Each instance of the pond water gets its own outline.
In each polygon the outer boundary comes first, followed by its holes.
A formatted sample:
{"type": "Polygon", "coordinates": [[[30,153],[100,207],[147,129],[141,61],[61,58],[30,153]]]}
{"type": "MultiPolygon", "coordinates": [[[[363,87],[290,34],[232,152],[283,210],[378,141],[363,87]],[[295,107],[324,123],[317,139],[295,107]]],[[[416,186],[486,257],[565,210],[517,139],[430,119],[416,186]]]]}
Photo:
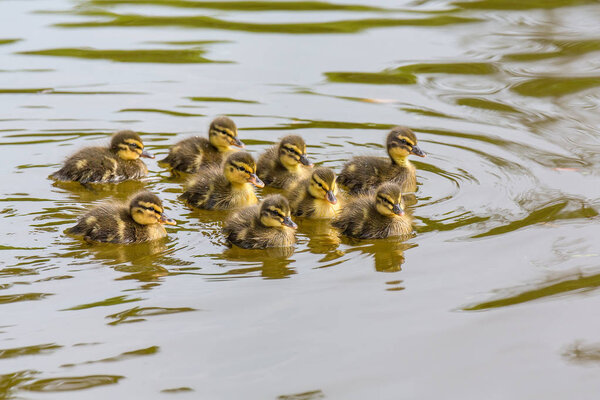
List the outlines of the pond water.
{"type": "Polygon", "coordinates": [[[432,0],[363,2],[134,0],[9,0],[1,2],[0,131],[1,222],[0,263],[0,398],[53,399],[140,398],[241,399],[389,399],[446,398],[481,399],[595,399],[600,388],[600,322],[592,311],[600,305],[600,178],[600,5],[595,0],[432,0]],[[147,148],[161,157],[175,141],[196,134],[205,135],[210,120],[221,113],[232,117],[240,129],[240,137],[255,156],[287,133],[303,135],[313,161],[338,170],[353,154],[384,154],[382,143],[391,125],[411,126],[428,158],[415,160],[419,184],[413,212],[416,233],[409,241],[349,241],[330,236],[328,225],[301,223],[294,253],[228,250],[220,233],[224,214],[187,210],[177,198],[183,185],[149,160],[149,180],[89,189],[76,185],[54,185],[47,178],[69,154],[82,147],[106,143],[112,133],[123,128],[141,132],[147,148]],[[160,195],[177,224],[164,242],[130,246],[88,245],[62,233],[88,208],[108,198],[124,199],[143,186],[160,195]]]}

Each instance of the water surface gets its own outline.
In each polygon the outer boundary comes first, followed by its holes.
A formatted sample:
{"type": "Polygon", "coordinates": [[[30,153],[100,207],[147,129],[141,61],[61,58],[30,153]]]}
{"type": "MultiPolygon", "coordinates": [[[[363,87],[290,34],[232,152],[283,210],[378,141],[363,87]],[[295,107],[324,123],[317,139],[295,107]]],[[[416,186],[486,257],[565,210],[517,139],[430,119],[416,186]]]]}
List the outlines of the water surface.
{"type": "Polygon", "coordinates": [[[498,398],[596,399],[599,388],[600,326],[592,311],[600,306],[599,180],[600,148],[600,6],[593,0],[373,1],[361,4],[338,1],[249,1],[79,0],[71,1],[2,1],[0,48],[0,157],[1,196],[0,287],[0,398],[61,399],[129,398],[250,399],[404,399],[452,397],[465,399],[498,398]],[[226,214],[186,210],[177,199],[183,184],[149,160],[149,179],[89,189],[76,185],[54,185],[46,178],[71,153],[84,146],[106,143],[113,132],[124,128],[138,131],[159,160],[176,141],[194,134],[205,135],[211,119],[223,113],[234,118],[249,151],[256,155],[290,132],[305,137],[312,160],[337,170],[354,154],[382,154],[386,132],[397,123],[412,127],[428,157],[417,161],[419,187],[414,207],[415,236],[404,242],[339,240],[325,224],[301,222],[295,250],[257,252],[227,248],[219,231],[226,214]],[[129,246],[89,245],[62,234],[88,208],[107,199],[123,199],[145,187],[159,194],[177,224],[166,241],[129,246]]]}

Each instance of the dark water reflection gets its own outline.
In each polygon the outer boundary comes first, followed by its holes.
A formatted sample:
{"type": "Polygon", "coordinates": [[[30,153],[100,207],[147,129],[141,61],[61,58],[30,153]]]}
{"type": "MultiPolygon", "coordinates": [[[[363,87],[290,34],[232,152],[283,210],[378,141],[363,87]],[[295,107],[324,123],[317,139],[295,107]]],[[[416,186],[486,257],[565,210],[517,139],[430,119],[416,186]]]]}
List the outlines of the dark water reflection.
{"type": "Polygon", "coordinates": [[[597,0],[500,0],[388,2],[300,1],[87,0],[47,2],[11,0],[3,2],[0,82],[0,170],[1,184],[0,301],[3,317],[0,329],[0,398],[39,398],[56,395],[80,398],[178,397],[221,399],[422,398],[457,397],[476,400],[494,393],[503,398],[596,398],[597,384],[581,366],[597,367],[598,323],[589,312],[598,307],[600,115],[599,30],[600,9],[597,0]],[[46,178],[68,154],[84,146],[106,144],[114,130],[135,129],[159,160],[177,140],[195,134],[205,135],[210,119],[224,113],[234,118],[247,149],[256,156],[288,133],[303,135],[314,163],[338,170],[353,155],[384,154],[383,139],[393,125],[411,126],[429,157],[417,161],[419,190],[406,196],[416,233],[405,240],[358,241],[341,238],[326,222],[299,221],[296,248],[253,251],[227,247],[220,230],[228,213],[188,210],[178,201],[186,176],[173,177],[149,160],[149,179],[115,185],[56,184],[46,178]],[[128,246],[87,244],[62,233],[87,209],[107,199],[124,200],[142,188],[157,192],[177,224],[164,241],[128,246]]]}

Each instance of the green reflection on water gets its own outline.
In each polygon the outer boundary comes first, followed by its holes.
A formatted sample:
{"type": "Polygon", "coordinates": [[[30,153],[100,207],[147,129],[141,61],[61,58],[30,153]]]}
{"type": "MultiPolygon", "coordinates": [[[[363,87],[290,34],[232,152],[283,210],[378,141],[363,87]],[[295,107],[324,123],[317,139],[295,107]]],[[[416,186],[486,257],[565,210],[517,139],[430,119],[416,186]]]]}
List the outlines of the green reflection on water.
{"type": "Polygon", "coordinates": [[[593,290],[600,286],[600,274],[589,276],[582,276],[578,273],[575,277],[557,282],[548,283],[542,284],[532,289],[523,291],[519,293],[494,300],[480,303],[463,308],[463,310],[469,311],[480,310],[509,306],[543,298],[572,292],[583,292],[593,290]]]}
{"type": "Polygon", "coordinates": [[[100,301],[91,303],[84,304],[72,307],[64,310],[65,311],[81,310],[86,309],[98,307],[104,307],[111,306],[133,302],[144,300],[141,298],[134,298],[130,299],[125,296],[117,296],[100,301]]]}
{"type": "Polygon", "coordinates": [[[106,12],[95,12],[91,15],[112,18],[108,21],[71,22],[55,24],[56,26],[69,28],[74,27],[111,27],[120,26],[124,27],[147,26],[179,26],[197,28],[216,29],[242,31],[260,33],[314,34],[351,33],[359,32],[367,29],[398,26],[441,26],[466,23],[479,22],[479,19],[446,15],[438,15],[415,19],[370,18],[370,19],[323,22],[289,23],[272,24],[226,21],[206,16],[156,16],[122,15],[106,12]]]}
{"type": "Polygon", "coordinates": [[[0,304],[5,304],[26,301],[32,301],[41,300],[49,296],[54,295],[51,293],[23,293],[25,294],[20,294],[6,295],[0,296],[0,304]]]}
{"type": "Polygon", "coordinates": [[[6,45],[15,43],[22,40],[23,39],[0,39],[0,45],[6,45]]]}
{"type": "Polygon", "coordinates": [[[176,388],[170,388],[161,390],[162,393],[174,393],[187,392],[191,392],[195,391],[191,388],[189,387],[180,387],[176,388]]]}
{"type": "Polygon", "coordinates": [[[465,97],[456,99],[456,104],[461,105],[482,109],[504,112],[517,113],[521,113],[518,109],[509,105],[503,103],[482,98],[468,97],[465,97]]]}
{"type": "Polygon", "coordinates": [[[451,4],[455,6],[470,9],[499,10],[524,10],[540,8],[543,9],[548,9],[564,7],[569,7],[590,4],[597,4],[597,0],[477,0],[475,1],[457,1],[451,4]]]}
{"type": "Polygon", "coordinates": [[[113,319],[114,321],[108,323],[108,325],[118,325],[124,323],[131,323],[142,322],[146,320],[145,317],[178,313],[196,311],[196,309],[187,307],[172,308],[158,307],[135,307],[115,314],[109,315],[105,318],[113,319]]]}
{"type": "Polygon", "coordinates": [[[581,55],[596,51],[600,51],[600,39],[578,40],[558,40],[538,39],[539,42],[547,46],[558,47],[557,50],[546,52],[526,52],[506,54],[503,58],[509,61],[536,61],[550,58],[567,57],[572,57],[581,55]]]}
{"type": "Polygon", "coordinates": [[[150,49],[144,50],[140,49],[124,50],[103,50],[88,48],[57,48],[53,49],[21,52],[17,54],[48,56],[81,58],[88,59],[100,59],[128,63],[166,63],[170,64],[175,63],[221,63],[224,61],[216,61],[210,60],[202,56],[206,51],[199,49],[181,49],[177,50],[171,49],[150,49]]]}
{"type": "Polygon", "coordinates": [[[314,1],[227,1],[218,2],[214,1],[193,1],[171,0],[90,0],[86,3],[94,5],[119,5],[123,4],[138,5],[152,5],[185,8],[192,8],[247,11],[282,11],[286,10],[309,11],[384,11],[384,8],[361,5],[348,5],[314,1]]]}
{"type": "Polygon", "coordinates": [[[0,349],[0,359],[13,358],[22,356],[42,354],[52,353],[56,349],[62,348],[62,346],[54,344],[39,344],[41,345],[28,346],[16,348],[4,349],[0,349]]]}
{"type": "Polygon", "coordinates": [[[490,63],[473,62],[471,63],[426,63],[410,64],[393,69],[389,69],[379,72],[326,72],[325,75],[330,82],[373,84],[398,84],[400,85],[417,83],[417,74],[449,74],[472,75],[483,75],[492,74],[497,71],[496,67],[490,63]]]}
{"type": "Polygon", "coordinates": [[[333,82],[350,83],[373,84],[395,84],[399,85],[414,84],[418,81],[415,75],[400,71],[392,70],[390,71],[376,72],[372,73],[366,72],[327,72],[325,75],[329,81],[333,82]]]}
{"type": "Polygon", "coordinates": [[[13,391],[19,388],[23,384],[35,378],[32,377],[40,372],[32,370],[25,370],[16,372],[0,375],[0,399],[9,399],[13,398],[13,391]]]}
{"type": "Polygon", "coordinates": [[[554,222],[564,220],[583,219],[597,216],[598,212],[594,209],[583,204],[577,206],[577,209],[571,210],[563,210],[572,203],[566,199],[555,204],[551,204],[544,207],[537,206],[537,209],[531,212],[525,217],[491,229],[483,233],[472,236],[472,238],[479,238],[499,235],[514,231],[536,224],[546,222],[554,222]]]}
{"type": "Polygon", "coordinates": [[[106,358],[98,360],[87,361],[79,364],[65,364],[60,367],[66,368],[73,367],[77,365],[86,365],[100,363],[117,362],[129,359],[152,355],[153,355],[159,352],[159,346],[151,346],[149,347],[140,349],[121,353],[120,355],[106,358]]]}
{"type": "Polygon", "coordinates": [[[591,77],[546,77],[530,79],[512,86],[511,90],[523,96],[542,97],[556,97],[575,93],[584,90],[600,86],[600,77],[595,76],[591,77]]]}
{"type": "Polygon", "coordinates": [[[93,387],[118,383],[118,381],[125,377],[114,375],[88,375],[90,376],[66,377],[43,379],[37,380],[21,387],[21,389],[38,392],[59,392],[66,391],[81,390],[93,387]]]}
{"type": "Polygon", "coordinates": [[[198,117],[205,116],[204,114],[192,113],[187,113],[174,111],[157,109],[143,108],[129,108],[127,109],[122,109],[117,112],[121,113],[130,112],[151,113],[162,114],[173,116],[182,117],[198,117]]]}
{"type": "Polygon", "coordinates": [[[0,88],[0,94],[58,94],[81,95],[108,95],[131,94],[145,94],[142,92],[135,92],[113,91],[71,91],[57,90],[54,88],[0,88]]]}
{"type": "Polygon", "coordinates": [[[258,104],[259,102],[251,100],[244,100],[225,97],[188,97],[189,100],[200,102],[224,102],[239,103],[254,104],[258,104]]]}

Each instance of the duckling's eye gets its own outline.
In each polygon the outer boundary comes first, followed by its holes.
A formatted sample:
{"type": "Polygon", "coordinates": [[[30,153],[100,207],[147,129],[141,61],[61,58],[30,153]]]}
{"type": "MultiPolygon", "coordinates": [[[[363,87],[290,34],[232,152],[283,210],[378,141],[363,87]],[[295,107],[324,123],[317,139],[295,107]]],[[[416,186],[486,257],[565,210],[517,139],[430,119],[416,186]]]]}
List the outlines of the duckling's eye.
{"type": "Polygon", "coordinates": [[[134,143],[130,143],[129,146],[130,148],[135,149],[141,149],[143,148],[138,145],[134,143]]]}
{"type": "Polygon", "coordinates": [[[405,145],[408,145],[408,143],[405,139],[401,139],[400,142],[405,145]]]}
{"type": "Polygon", "coordinates": [[[242,172],[246,172],[246,171],[243,167],[239,166],[237,166],[237,169],[242,172]]]}

